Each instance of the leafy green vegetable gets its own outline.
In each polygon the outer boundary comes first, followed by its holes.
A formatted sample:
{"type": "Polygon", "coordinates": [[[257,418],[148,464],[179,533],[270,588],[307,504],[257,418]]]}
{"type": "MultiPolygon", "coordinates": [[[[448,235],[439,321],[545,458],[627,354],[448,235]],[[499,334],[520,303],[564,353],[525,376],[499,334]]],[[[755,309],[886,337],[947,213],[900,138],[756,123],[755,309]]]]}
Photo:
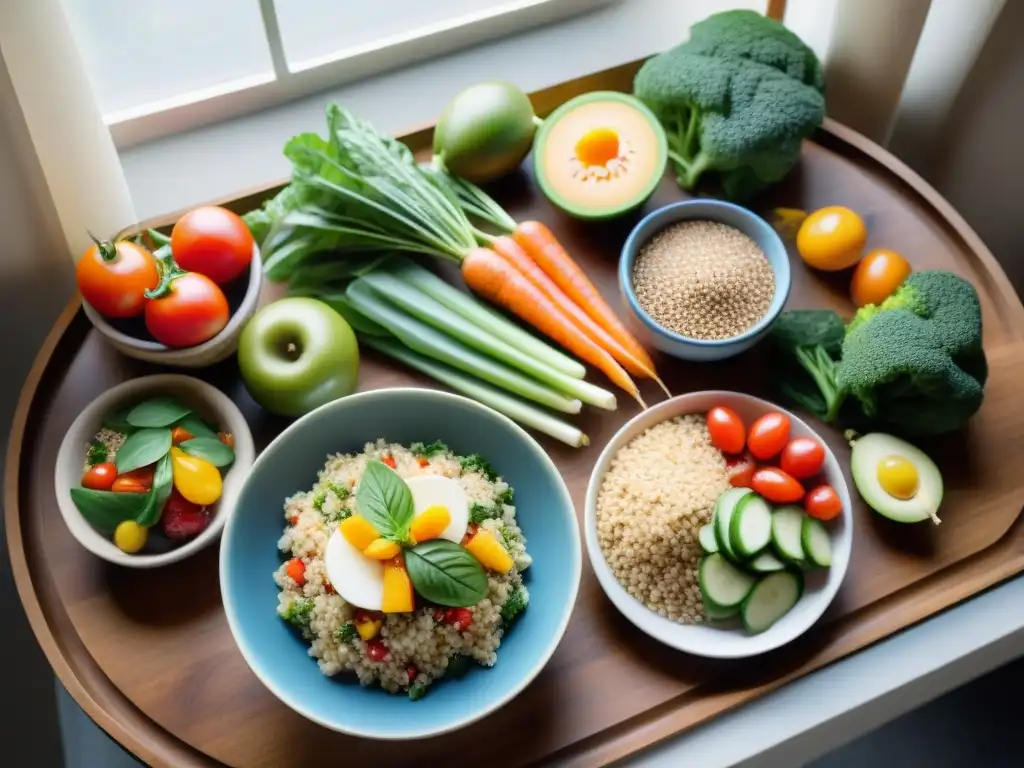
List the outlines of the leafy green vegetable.
{"type": "Polygon", "coordinates": [[[519,616],[527,606],[529,601],[529,593],[522,584],[517,584],[509,593],[507,598],[500,611],[500,616],[505,627],[509,626],[515,618],[519,616]]]}
{"type": "Polygon", "coordinates": [[[435,455],[449,453],[450,450],[446,443],[440,440],[435,440],[429,443],[417,442],[412,443],[410,447],[411,452],[418,456],[428,458],[435,455]]]}
{"type": "Polygon", "coordinates": [[[415,683],[408,688],[408,696],[411,701],[417,701],[423,698],[426,694],[428,686],[423,683],[415,683]]]}
{"type": "Polygon", "coordinates": [[[779,353],[780,365],[775,368],[775,384],[781,395],[827,421],[835,421],[844,400],[835,384],[835,371],[846,329],[842,319],[831,310],[796,310],[781,314],[772,330],[772,338],[779,353]]]}
{"type": "Polygon", "coordinates": [[[94,439],[91,443],[87,452],[86,463],[90,466],[106,462],[108,459],[109,452],[107,446],[102,442],[94,439]]]}
{"type": "Polygon", "coordinates": [[[343,484],[332,481],[327,481],[326,486],[329,491],[334,494],[339,501],[344,501],[351,495],[351,491],[349,487],[343,484]]]}
{"type": "Polygon", "coordinates": [[[463,677],[469,672],[472,667],[472,659],[464,654],[455,654],[449,660],[446,670],[446,675],[450,677],[459,678],[463,677]]]}
{"type": "Polygon", "coordinates": [[[324,506],[326,502],[328,492],[324,489],[320,489],[315,494],[313,498],[312,505],[317,512],[322,514],[324,506]]]}
{"type": "Polygon", "coordinates": [[[112,533],[118,524],[126,520],[136,520],[149,503],[151,493],[118,493],[75,487],[70,489],[71,498],[76,507],[90,524],[104,533],[112,533]]]}
{"type": "Polygon", "coordinates": [[[310,598],[294,598],[285,610],[279,613],[280,617],[297,628],[307,632],[311,619],[310,615],[314,607],[314,601],[310,598]]]}
{"type": "Polygon", "coordinates": [[[178,447],[187,454],[207,461],[217,467],[224,467],[230,465],[235,459],[234,451],[218,438],[197,437],[180,443],[178,447]]]}
{"type": "Polygon", "coordinates": [[[138,404],[127,413],[126,420],[129,425],[138,428],[145,428],[168,427],[190,413],[191,409],[183,405],[173,397],[157,397],[142,402],[138,404]]]}
{"type": "Polygon", "coordinates": [[[135,429],[127,420],[128,413],[131,411],[131,407],[125,407],[105,417],[102,423],[103,427],[112,431],[121,433],[126,435],[131,433],[135,429]]]}
{"type": "Polygon", "coordinates": [[[513,505],[514,490],[510,485],[507,488],[495,496],[495,504],[513,505]]]}
{"type": "Polygon", "coordinates": [[[494,505],[487,505],[474,502],[470,508],[469,522],[478,524],[488,519],[497,519],[501,517],[502,513],[500,506],[494,505]]]}
{"type": "Polygon", "coordinates": [[[478,454],[471,454],[460,459],[460,466],[463,474],[470,472],[476,472],[482,475],[490,481],[494,482],[498,480],[499,476],[490,463],[485,458],[478,454]]]}
{"type": "Polygon", "coordinates": [[[471,607],[487,596],[487,575],[477,559],[459,544],[443,539],[434,539],[405,550],[406,567],[411,581],[417,593],[426,600],[443,606],[454,607],[471,607]]]}
{"type": "Polygon", "coordinates": [[[172,465],[169,453],[165,454],[156,464],[152,488],[146,495],[148,501],[136,518],[136,522],[143,527],[150,527],[158,522],[172,490],[172,465]]]}
{"type": "Polygon", "coordinates": [[[384,537],[397,541],[402,541],[406,538],[414,510],[412,495],[408,486],[398,475],[379,460],[369,461],[359,482],[356,498],[356,505],[360,514],[367,518],[384,537]]]}
{"type": "Polygon", "coordinates": [[[143,428],[129,435],[115,456],[118,473],[122,474],[156,462],[170,451],[172,441],[171,430],[165,426],[161,428],[143,428]]]}
{"type": "Polygon", "coordinates": [[[499,532],[506,551],[510,551],[514,544],[518,542],[518,536],[513,532],[511,528],[503,524],[500,525],[499,532]]]}
{"type": "Polygon", "coordinates": [[[174,426],[178,426],[190,433],[196,438],[212,438],[217,439],[217,430],[210,426],[195,413],[190,413],[175,422],[174,426]]]}
{"type": "Polygon", "coordinates": [[[358,637],[358,633],[354,623],[355,622],[349,621],[337,628],[333,633],[335,639],[342,643],[346,643],[354,641],[358,637]]]}

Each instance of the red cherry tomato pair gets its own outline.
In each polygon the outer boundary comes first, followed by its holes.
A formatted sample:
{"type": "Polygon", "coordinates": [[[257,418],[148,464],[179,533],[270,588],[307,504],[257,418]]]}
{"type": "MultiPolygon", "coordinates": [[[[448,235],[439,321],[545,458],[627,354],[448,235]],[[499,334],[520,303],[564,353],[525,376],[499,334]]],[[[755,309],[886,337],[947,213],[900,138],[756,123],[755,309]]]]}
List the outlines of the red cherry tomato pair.
{"type": "Polygon", "coordinates": [[[745,445],[754,458],[764,461],[777,456],[787,445],[790,425],[788,417],[778,412],[771,412],[757,419],[750,428],[748,433],[742,419],[731,409],[719,406],[711,409],[707,415],[707,426],[712,443],[724,453],[734,455],[743,452],[745,445]]]}

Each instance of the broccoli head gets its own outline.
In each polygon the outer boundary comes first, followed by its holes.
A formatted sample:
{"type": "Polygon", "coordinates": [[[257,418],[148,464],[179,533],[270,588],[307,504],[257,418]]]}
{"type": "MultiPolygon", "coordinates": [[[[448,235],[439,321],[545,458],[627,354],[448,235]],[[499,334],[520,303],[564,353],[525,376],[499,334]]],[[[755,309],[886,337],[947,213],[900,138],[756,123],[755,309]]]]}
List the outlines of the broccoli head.
{"type": "Polygon", "coordinates": [[[716,15],[694,26],[690,40],[646,62],[635,77],[634,92],[653,110],[665,127],[669,138],[669,153],[677,170],[679,186],[692,190],[706,171],[718,172],[726,197],[743,201],[784,177],[799,160],[802,139],[810,135],[824,120],[825,102],[820,90],[820,67],[812,51],[781,25],[752,12],[732,12],[716,15]],[[735,26],[738,31],[734,38],[728,30],[735,26]],[[760,36],[755,30],[765,24],[760,36]]]}

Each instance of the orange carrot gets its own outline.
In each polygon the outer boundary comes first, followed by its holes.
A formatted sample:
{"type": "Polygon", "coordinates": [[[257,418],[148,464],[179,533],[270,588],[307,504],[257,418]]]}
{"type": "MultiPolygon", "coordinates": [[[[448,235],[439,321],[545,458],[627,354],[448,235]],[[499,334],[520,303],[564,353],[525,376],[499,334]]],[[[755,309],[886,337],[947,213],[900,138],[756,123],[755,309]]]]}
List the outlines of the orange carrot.
{"type": "Polygon", "coordinates": [[[466,254],[461,267],[462,276],[469,287],[484,298],[508,310],[576,355],[604,372],[612,382],[627,392],[646,407],[634,382],[610,353],[576,326],[557,305],[553,302],[532,282],[496,251],[488,248],[474,248],[466,254]]]}
{"type": "Polygon", "coordinates": [[[652,367],[646,366],[589,317],[582,309],[567,296],[513,238],[505,236],[494,238],[491,248],[505,259],[559,309],[577,328],[612,355],[630,374],[658,380],[652,367]]]}

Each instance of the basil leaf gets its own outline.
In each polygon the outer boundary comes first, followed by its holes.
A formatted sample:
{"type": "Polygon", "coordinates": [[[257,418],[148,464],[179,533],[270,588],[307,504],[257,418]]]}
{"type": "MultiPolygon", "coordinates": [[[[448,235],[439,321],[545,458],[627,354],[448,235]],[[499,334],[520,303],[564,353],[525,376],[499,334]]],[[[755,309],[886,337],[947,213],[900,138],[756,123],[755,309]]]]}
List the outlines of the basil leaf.
{"type": "Polygon", "coordinates": [[[118,473],[122,474],[156,462],[168,453],[171,447],[171,430],[165,427],[140,429],[128,436],[121,448],[116,452],[115,459],[118,473]]]}
{"type": "Polygon", "coordinates": [[[126,420],[132,427],[145,428],[168,427],[192,411],[174,398],[166,397],[159,397],[138,403],[127,415],[126,420]]]}
{"type": "Polygon", "coordinates": [[[88,523],[106,533],[112,533],[120,522],[136,519],[149,502],[150,493],[117,493],[77,487],[70,489],[71,499],[88,523]]]}
{"type": "Polygon", "coordinates": [[[451,607],[471,607],[487,596],[488,587],[487,576],[479,561],[469,552],[458,544],[444,539],[434,539],[407,549],[405,553],[406,570],[417,593],[426,600],[441,605],[451,607]]]}
{"type": "Polygon", "coordinates": [[[200,418],[196,413],[190,413],[175,422],[173,426],[178,426],[187,431],[196,438],[217,438],[217,431],[200,418]]]}
{"type": "Polygon", "coordinates": [[[165,454],[157,463],[155,470],[152,489],[146,494],[148,498],[147,503],[135,519],[140,526],[150,527],[159,521],[166,503],[172,491],[172,462],[169,454],[165,454]]]}
{"type": "Polygon", "coordinates": [[[135,430],[135,427],[128,423],[127,418],[128,414],[131,410],[130,406],[119,410],[103,418],[102,426],[107,429],[124,434],[129,434],[135,430]]]}
{"type": "Polygon", "coordinates": [[[218,438],[198,437],[182,442],[178,447],[187,454],[207,461],[217,467],[227,466],[234,461],[234,451],[218,438]]]}
{"type": "Polygon", "coordinates": [[[357,510],[372,523],[385,538],[400,540],[406,536],[413,514],[414,508],[411,492],[406,483],[393,471],[379,460],[369,461],[357,487],[356,502],[357,510]]]}

